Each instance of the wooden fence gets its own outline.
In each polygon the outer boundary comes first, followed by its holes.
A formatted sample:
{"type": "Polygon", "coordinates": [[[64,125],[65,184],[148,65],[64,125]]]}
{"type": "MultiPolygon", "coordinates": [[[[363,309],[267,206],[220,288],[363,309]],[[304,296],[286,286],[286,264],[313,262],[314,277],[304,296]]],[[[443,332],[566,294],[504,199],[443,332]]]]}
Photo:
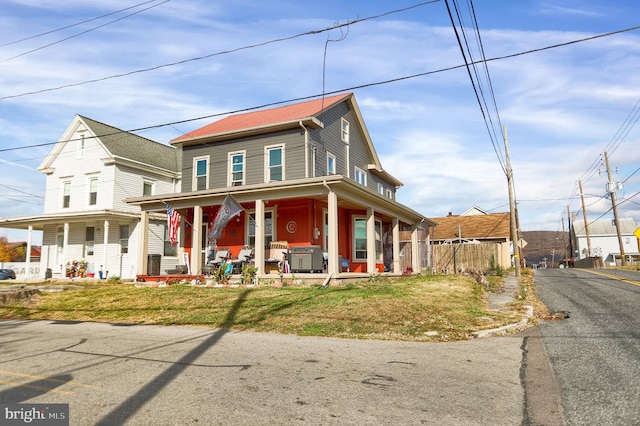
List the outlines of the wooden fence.
{"type": "Polygon", "coordinates": [[[434,272],[439,273],[456,273],[456,271],[462,271],[471,269],[483,271],[488,270],[492,265],[508,268],[508,265],[502,265],[502,245],[498,243],[483,243],[479,244],[471,243],[464,243],[462,244],[442,244],[433,246],[433,264],[434,272]]]}

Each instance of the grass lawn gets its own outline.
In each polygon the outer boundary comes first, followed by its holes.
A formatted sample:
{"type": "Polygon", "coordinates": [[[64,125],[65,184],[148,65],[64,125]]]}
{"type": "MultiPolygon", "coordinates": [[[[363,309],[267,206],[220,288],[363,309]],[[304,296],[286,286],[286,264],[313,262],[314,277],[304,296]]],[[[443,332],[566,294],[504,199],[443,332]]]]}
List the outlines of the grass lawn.
{"type": "Polygon", "coordinates": [[[327,336],[347,338],[419,341],[447,341],[467,339],[471,332],[509,324],[522,318],[519,312],[495,312],[486,307],[486,291],[472,279],[463,276],[428,275],[394,280],[378,278],[356,284],[322,289],[317,286],[292,286],[279,288],[263,285],[252,287],[219,288],[176,285],[163,288],[137,288],[132,284],[112,284],[88,285],[81,289],[41,293],[27,301],[9,302],[0,308],[0,319],[38,319],[92,321],[143,324],[186,325],[293,334],[305,336],[327,336]]]}

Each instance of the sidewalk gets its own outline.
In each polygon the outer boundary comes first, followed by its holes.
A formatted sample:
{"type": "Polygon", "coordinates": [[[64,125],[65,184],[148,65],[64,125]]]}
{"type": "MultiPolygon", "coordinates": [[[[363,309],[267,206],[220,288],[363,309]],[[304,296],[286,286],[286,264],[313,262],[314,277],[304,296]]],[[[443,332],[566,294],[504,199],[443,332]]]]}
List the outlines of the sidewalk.
{"type": "MultiPolygon", "coordinates": [[[[519,282],[513,271],[505,277],[503,291],[494,293],[489,293],[489,308],[493,310],[503,311],[512,310],[513,308],[512,304],[516,299],[520,289],[519,282]]],[[[525,312],[523,318],[516,323],[494,329],[480,331],[472,333],[474,338],[481,338],[507,334],[517,331],[525,327],[533,316],[533,306],[525,306],[525,312]]]]}

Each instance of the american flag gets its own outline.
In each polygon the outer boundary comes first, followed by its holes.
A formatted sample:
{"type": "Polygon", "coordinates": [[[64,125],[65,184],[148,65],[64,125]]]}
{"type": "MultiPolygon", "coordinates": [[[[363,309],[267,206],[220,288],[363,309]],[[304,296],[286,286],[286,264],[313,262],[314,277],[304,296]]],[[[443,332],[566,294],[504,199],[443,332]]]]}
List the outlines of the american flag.
{"type": "Polygon", "coordinates": [[[177,242],[178,229],[180,225],[180,214],[169,205],[167,203],[166,207],[167,213],[168,237],[172,245],[175,245],[177,242]]]}

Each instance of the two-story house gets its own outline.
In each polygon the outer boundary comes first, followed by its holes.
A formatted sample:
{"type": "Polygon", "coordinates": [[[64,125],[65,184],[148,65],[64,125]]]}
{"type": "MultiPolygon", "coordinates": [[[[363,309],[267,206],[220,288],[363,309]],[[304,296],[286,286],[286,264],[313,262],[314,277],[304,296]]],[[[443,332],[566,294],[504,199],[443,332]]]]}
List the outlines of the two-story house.
{"type": "MultiPolygon", "coordinates": [[[[207,229],[217,214],[226,196],[231,195],[245,210],[226,226],[216,244],[230,249],[235,255],[242,247],[253,247],[259,274],[264,274],[269,242],[284,241],[289,246],[319,246],[327,255],[327,273],[335,277],[344,271],[370,273],[388,271],[398,273],[409,271],[418,272],[427,266],[427,239],[433,222],[423,215],[396,201],[396,191],[403,184],[383,169],[353,93],[348,93],[279,107],[232,115],[176,138],[170,143],[182,150],[182,185],[180,193],[128,198],[127,202],[142,209],[143,236],[149,215],[164,212],[167,204],[181,213],[180,248],[188,254],[192,273],[198,273],[206,262],[210,243],[207,229]]],[[[136,270],[146,272],[150,246],[142,241],[136,270]]]]}
{"type": "MultiPolygon", "coordinates": [[[[140,207],[122,201],[127,198],[177,192],[180,188],[181,150],[161,144],[88,118],[77,115],[40,165],[39,170],[46,175],[44,210],[42,215],[0,219],[0,227],[29,230],[29,239],[33,230],[43,231],[40,265],[40,274],[63,278],[67,273],[67,265],[86,264],[85,274],[119,276],[123,278],[134,278],[137,272],[137,257],[140,227],[140,207]]],[[[170,268],[179,263],[177,248],[167,243],[166,216],[163,212],[152,216],[144,226],[149,235],[146,251],[163,254],[163,268],[170,268]]]]}

